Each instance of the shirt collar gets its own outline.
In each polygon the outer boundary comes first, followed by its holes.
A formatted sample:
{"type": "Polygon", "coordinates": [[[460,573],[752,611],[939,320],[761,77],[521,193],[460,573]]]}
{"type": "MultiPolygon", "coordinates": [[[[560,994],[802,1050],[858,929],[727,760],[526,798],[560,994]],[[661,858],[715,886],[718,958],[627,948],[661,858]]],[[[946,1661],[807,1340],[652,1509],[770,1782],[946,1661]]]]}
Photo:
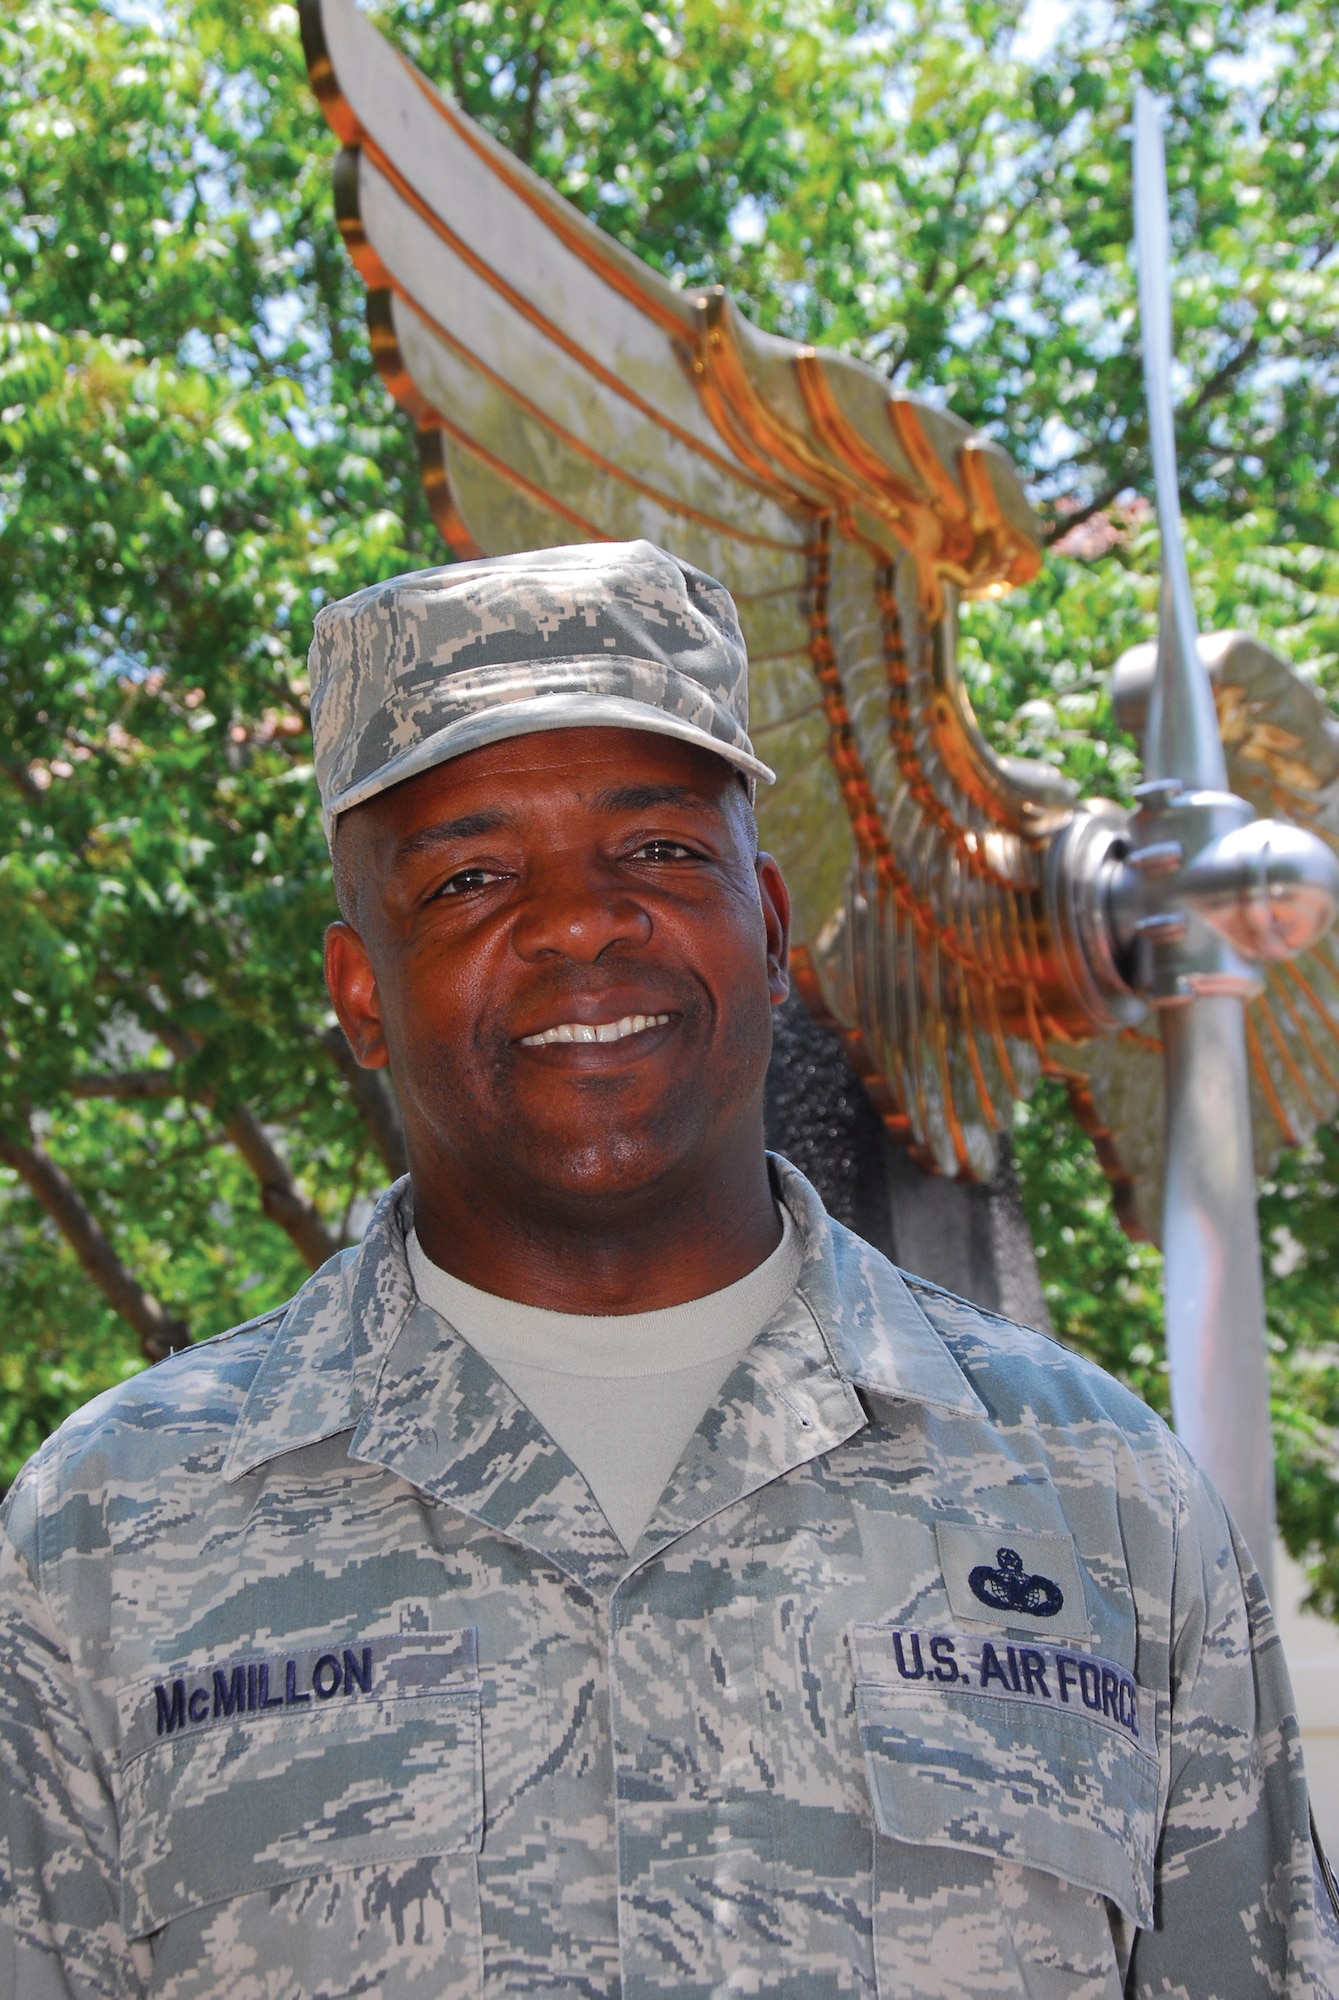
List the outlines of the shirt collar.
{"type": "Polygon", "coordinates": [[[374,1398],[380,1371],[400,1329],[419,1303],[404,1250],[406,1232],[412,1221],[412,1193],[407,1175],[392,1185],[378,1203],[361,1244],[330,1258],[296,1294],[276,1331],[243,1405],[223,1470],[225,1480],[235,1480],[274,1457],[355,1427],[374,1398]]]}
{"type": "MultiPolygon", "coordinates": [[[[352,1457],[385,1465],[443,1500],[546,1552],[590,1584],[628,1562],[576,1470],[486,1362],[416,1296],[404,1242],[413,1217],[409,1181],[404,1178],[382,1197],[361,1245],[332,1259],[308,1281],[285,1314],[248,1392],[224,1466],[224,1479],[235,1480],[273,1458],[350,1429],[352,1457]]],[[[814,1189],[787,1161],[772,1158],[775,1187],[799,1230],[804,1255],[795,1292],[730,1377],[676,1473],[635,1555],[638,1561],[719,1508],[842,1441],[865,1422],[854,1388],[964,1416],[981,1416],[984,1405],[893,1265],[827,1215],[814,1189]]]]}
{"type": "Polygon", "coordinates": [[[984,1406],[947,1344],[918,1304],[901,1273],[874,1248],[829,1216],[808,1180],[782,1158],[770,1156],[777,1191],[796,1221],[805,1249],[797,1289],[807,1303],[839,1370],[850,1383],[879,1395],[925,1404],[948,1413],[978,1417],[985,1414],[984,1406]]]}

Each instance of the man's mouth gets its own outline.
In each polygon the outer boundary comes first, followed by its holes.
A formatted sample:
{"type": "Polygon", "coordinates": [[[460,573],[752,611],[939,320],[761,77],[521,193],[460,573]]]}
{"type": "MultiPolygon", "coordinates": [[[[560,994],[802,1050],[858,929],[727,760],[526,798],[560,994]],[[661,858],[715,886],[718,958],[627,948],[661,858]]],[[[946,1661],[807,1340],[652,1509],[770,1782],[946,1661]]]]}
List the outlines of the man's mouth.
{"type": "Polygon", "coordinates": [[[656,1027],[667,1025],[672,1017],[668,1013],[648,1014],[629,1014],[616,1021],[595,1024],[587,1023],[562,1023],[535,1034],[519,1038],[520,1046],[537,1047],[560,1043],[614,1043],[656,1027]]]}

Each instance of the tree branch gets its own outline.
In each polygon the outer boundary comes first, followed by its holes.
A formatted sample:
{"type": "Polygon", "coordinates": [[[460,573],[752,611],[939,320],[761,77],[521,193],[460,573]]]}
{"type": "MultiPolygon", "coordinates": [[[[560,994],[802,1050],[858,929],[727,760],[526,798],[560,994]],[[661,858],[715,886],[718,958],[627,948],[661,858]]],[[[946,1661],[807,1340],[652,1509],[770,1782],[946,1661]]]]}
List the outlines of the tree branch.
{"type": "MultiPolygon", "coordinates": [[[[1134,455],[1130,445],[1146,441],[1146,425],[1141,422],[1132,426],[1126,437],[1126,471],[1105,484],[1093,498],[1072,514],[1056,519],[1045,533],[1045,543],[1050,546],[1106,508],[1134,478],[1134,455]]],[[[1195,394],[1178,414],[1180,421],[1199,415],[1223,393],[1257,356],[1262,346],[1263,337],[1257,329],[1240,343],[1201,385],[1195,394]]],[[[1190,496],[1188,486],[1183,476],[1181,487],[1182,506],[1187,506],[1190,496]]],[[[1074,463],[1099,456],[1094,452],[1079,455],[1074,463]]],[[[1188,452],[1180,467],[1183,475],[1190,461],[1188,452]]]]}
{"type": "MultiPolygon", "coordinates": [[[[984,116],[963,140],[958,152],[956,167],[947,195],[939,204],[941,214],[946,212],[951,215],[966,179],[972,154],[978,144],[986,122],[984,116]]],[[[938,283],[940,265],[944,260],[937,248],[932,254],[921,282],[922,292],[933,297],[938,283]]],[[[959,281],[956,266],[949,289],[959,281]]]]}
{"type": "Polygon", "coordinates": [[[26,764],[18,760],[6,757],[0,763],[0,767],[24,797],[35,803],[40,802],[43,796],[42,791],[32,778],[26,764]]]}
{"type": "MultiPolygon", "coordinates": [[[[239,1105],[220,1121],[224,1132],[260,1183],[262,1211],[284,1229],[312,1271],[318,1268],[339,1250],[340,1245],[323,1221],[314,1202],[300,1186],[292,1170],[247,1106],[239,1105]]],[[[200,1044],[194,1036],[160,1014],[154,1024],[161,1039],[181,1063],[199,1053],[200,1044]]],[[[199,1102],[213,1108],[217,1099],[212,1091],[193,1092],[199,1102]]]]}
{"type": "Polygon", "coordinates": [[[192,1343],[186,1322],[167,1313],[160,1301],[148,1292],[121,1258],[70,1178],[41,1146],[0,1139],[0,1160],[17,1172],[69,1243],[87,1275],[100,1288],[116,1312],[131,1325],[139,1337],[142,1352],[151,1363],[192,1343]]]}
{"type": "Polygon", "coordinates": [[[1130,481],[1122,479],[1108,484],[1087,502],[1073,512],[1057,518],[1044,532],[1044,543],[1049,547],[1082,526],[1095,515],[1103,511],[1114,501],[1130,481]]]}
{"type": "Polygon", "coordinates": [[[76,1099],[107,1098],[117,1099],[166,1098],[183,1095],[181,1080],[171,1068],[141,1071],[112,1073],[91,1073],[74,1077],[68,1085],[70,1095],[76,1099]]]}
{"type": "Polygon", "coordinates": [[[1183,416],[1198,414],[1230,385],[1258,354],[1264,337],[1256,329],[1234,350],[1204,382],[1186,407],[1183,416]]]}
{"type": "MultiPolygon", "coordinates": [[[[334,1237],[323,1232],[324,1224],[252,1113],[238,1113],[236,1131],[225,1125],[227,1135],[262,1181],[264,1211],[284,1226],[313,1268],[339,1247],[334,1237]]],[[[388,1072],[363,1069],[355,1059],[342,1030],[336,1024],[319,1038],[339,1068],[370,1138],[390,1178],[397,1179],[407,1171],[408,1161],[400,1112],[388,1072]]],[[[75,1099],[164,1099],[186,1094],[179,1072],[169,1068],[139,1071],[85,1074],[71,1080],[68,1089],[75,1099]]],[[[197,1052],[193,1040],[180,1035],[174,1044],[180,1061],[197,1052]]]]}
{"type": "Polygon", "coordinates": [[[387,1173],[395,1180],[409,1170],[402,1118],[388,1070],[368,1070],[359,1065],[341,1028],[337,1024],[321,1033],[320,1039],[343,1076],[373,1144],[387,1173]]]}
{"type": "Polygon", "coordinates": [[[557,7],[557,0],[552,0],[538,25],[530,66],[530,73],[521,122],[514,150],[524,163],[531,164],[533,152],[541,88],[547,75],[547,40],[557,7]]]}
{"type": "Polygon", "coordinates": [[[317,1269],[339,1250],[339,1243],[326,1226],[312,1200],[299,1185],[291,1169],[251,1111],[244,1105],[236,1107],[223,1122],[224,1132],[260,1183],[262,1210],[283,1228],[312,1270],[317,1269]]]}

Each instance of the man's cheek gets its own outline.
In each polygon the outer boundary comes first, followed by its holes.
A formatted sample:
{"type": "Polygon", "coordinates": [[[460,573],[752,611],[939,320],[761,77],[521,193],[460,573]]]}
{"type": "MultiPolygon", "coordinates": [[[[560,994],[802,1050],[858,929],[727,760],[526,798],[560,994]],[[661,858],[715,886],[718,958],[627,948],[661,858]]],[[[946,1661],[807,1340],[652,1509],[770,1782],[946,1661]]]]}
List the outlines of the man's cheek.
{"type": "MultiPolygon", "coordinates": [[[[400,1053],[399,1074],[404,1077],[415,1102],[435,1121],[487,1123],[487,1107],[498,1099],[502,1080],[496,1063],[482,1061],[466,1033],[443,1028],[439,1022],[431,1028],[410,1029],[400,1053]]],[[[393,1074],[396,1067],[393,1050],[393,1074]]]]}

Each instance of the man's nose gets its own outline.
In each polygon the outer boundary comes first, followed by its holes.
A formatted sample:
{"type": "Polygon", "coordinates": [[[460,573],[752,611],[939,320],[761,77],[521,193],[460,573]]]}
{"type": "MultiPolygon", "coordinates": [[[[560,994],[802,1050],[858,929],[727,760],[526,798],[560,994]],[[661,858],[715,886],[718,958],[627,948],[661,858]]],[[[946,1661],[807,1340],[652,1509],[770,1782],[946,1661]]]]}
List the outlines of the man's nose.
{"type": "Polygon", "coordinates": [[[526,961],[554,954],[588,965],[614,946],[637,947],[648,943],[652,930],[651,916],[640,902],[623,888],[601,878],[597,872],[554,867],[535,880],[512,930],[513,946],[526,961]]]}

